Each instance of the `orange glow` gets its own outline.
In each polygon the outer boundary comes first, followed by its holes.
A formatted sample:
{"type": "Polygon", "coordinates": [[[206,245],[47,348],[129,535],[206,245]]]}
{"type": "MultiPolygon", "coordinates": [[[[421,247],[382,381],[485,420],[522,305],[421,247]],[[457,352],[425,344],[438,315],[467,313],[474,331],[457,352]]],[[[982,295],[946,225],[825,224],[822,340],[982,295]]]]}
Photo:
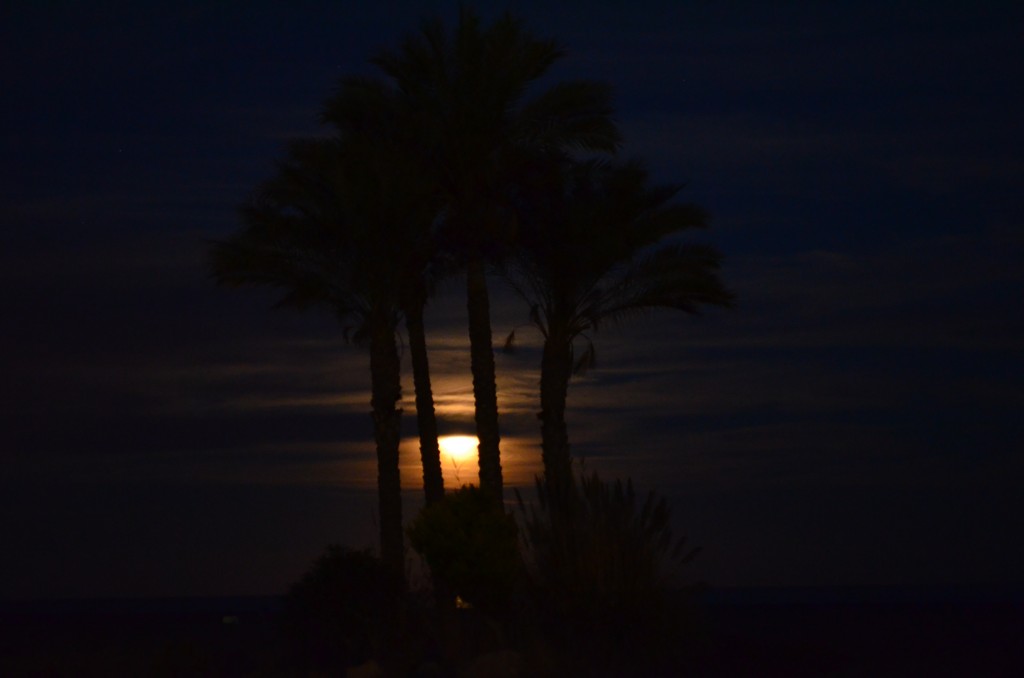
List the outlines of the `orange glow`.
{"type": "Polygon", "coordinates": [[[478,440],[475,436],[465,435],[451,435],[439,437],[438,441],[441,453],[453,462],[460,463],[473,459],[476,456],[478,447],[478,440]]]}
{"type": "MultiPolygon", "coordinates": [[[[501,438],[501,464],[506,488],[518,487],[533,491],[535,475],[542,472],[540,446],[535,437],[523,437],[508,435],[501,438]]],[[[478,484],[477,437],[470,435],[455,436],[443,436],[439,438],[442,470],[446,488],[453,489],[465,484],[478,484]],[[445,439],[462,438],[467,439],[461,444],[466,456],[457,457],[450,450],[445,439]]],[[[419,491],[423,470],[418,437],[407,437],[402,440],[400,451],[400,464],[403,486],[406,490],[419,491]]],[[[376,475],[375,455],[371,444],[366,449],[364,462],[366,467],[364,483],[375,483],[376,475]]],[[[340,482],[348,486],[354,482],[351,475],[340,482]]]]}

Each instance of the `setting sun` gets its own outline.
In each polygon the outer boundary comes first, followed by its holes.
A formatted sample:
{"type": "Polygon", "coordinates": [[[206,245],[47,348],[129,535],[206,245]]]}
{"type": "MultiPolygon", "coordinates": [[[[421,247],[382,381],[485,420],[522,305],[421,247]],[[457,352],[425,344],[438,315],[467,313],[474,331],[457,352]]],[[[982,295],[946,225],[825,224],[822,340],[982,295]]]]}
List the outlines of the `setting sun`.
{"type": "Polygon", "coordinates": [[[473,458],[477,454],[478,440],[475,436],[465,435],[441,436],[438,441],[441,452],[452,461],[460,463],[473,458]]]}

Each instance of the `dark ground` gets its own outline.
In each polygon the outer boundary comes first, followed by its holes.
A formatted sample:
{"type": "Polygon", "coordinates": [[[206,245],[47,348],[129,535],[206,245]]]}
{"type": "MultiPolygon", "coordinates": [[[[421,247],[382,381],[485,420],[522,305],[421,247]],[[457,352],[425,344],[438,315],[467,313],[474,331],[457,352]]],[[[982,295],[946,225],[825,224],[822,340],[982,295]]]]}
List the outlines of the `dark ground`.
{"type": "MultiPolygon", "coordinates": [[[[678,675],[709,676],[1024,676],[1024,600],[1019,592],[912,594],[896,591],[749,590],[710,591],[701,607],[699,632],[678,675]]],[[[286,676],[273,622],[281,600],[276,598],[236,598],[117,601],[0,602],[0,676],[35,676],[148,675],[155,676],[286,676]]]]}
{"type": "Polygon", "coordinates": [[[712,676],[1024,676],[1024,608],[1018,595],[913,595],[876,591],[796,595],[746,594],[710,602],[705,608],[710,639],[699,659],[697,675],[712,676]]]}

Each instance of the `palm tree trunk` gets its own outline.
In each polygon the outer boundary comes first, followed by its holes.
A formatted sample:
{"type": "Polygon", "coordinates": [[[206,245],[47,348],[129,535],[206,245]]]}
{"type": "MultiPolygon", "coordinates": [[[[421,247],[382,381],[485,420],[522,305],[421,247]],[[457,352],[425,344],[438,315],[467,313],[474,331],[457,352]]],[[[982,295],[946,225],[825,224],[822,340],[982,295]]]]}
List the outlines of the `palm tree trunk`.
{"type": "MultiPolygon", "coordinates": [[[[426,342],[424,318],[424,303],[417,301],[408,305],[404,311],[409,339],[410,354],[413,371],[418,435],[419,435],[425,499],[425,504],[429,506],[442,500],[445,492],[440,457],[436,416],[433,399],[426,342]]],[[[433,591],[439,608],[443,611],[450,607],[454,610],[446,585],[436,574],[432,573],[433,591]]]]}
{"type": "Polygon", "coordinates": [[[378,464],[378,490],[381,555],[385,565],[400,581],[404,581],[404,554],[400,474],[399,467],[399,451],[401,410],[395,407],[401,396],[400,365],[393,328],[382,312],[371,320],[370,359],[372,386],[372,398],[371,403],[378,464]]]}
{"type": "Polygon", "coordinates": [[[495,369],[489,313],[489,300],[482,260],[478,257],[469,262],[467,273],[467,298],[471,359],[475,405],[475,418],[479,448],[479,469],[480,487],[491,494],[499,503],[503,502],[503,482],[499,446],[500,438],[498,422],[495,369]]]}
{"type": "Polygon", "coordinates": [[[538,415],[542,423],[542,457],[547,492],[554,508],[565,507],[572,482],[571,458],[565,417],[568,386],[572,371],[571,344],[560,335],[550,333],[544,344],[541,369],[541,411],[538,415]]]}
{"type": "Polygon", "coordinates": [[[412,303],[405,310],[406,322],[414,381],[417,420],[423,475],[425,502],[428,506],[442,499],[444,495],[444,488],[438,440],[438,432],[431,385],[423,315],[424,307],[423,303],[412,303]]]}

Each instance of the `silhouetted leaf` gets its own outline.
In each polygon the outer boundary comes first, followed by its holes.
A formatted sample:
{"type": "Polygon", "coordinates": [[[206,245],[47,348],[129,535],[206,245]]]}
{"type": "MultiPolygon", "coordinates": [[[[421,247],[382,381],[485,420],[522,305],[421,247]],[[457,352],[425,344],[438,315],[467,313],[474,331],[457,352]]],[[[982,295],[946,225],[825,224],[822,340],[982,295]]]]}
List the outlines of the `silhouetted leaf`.
{"type": "Polygon", "coordinates": [[[544,324],[541,318],[540,313],[540,308],[538,304],[532,304],[530,308],[529,317],[532,323],[543,331],[544,329],[544,324]]]}
{"type": "Polygon", "coordinates": [[[586,347],[578,359],[574,362],[573,369],[573,375],[582,376],[590,369],[596,366],[596,352],[593,344],[589,339],[586,343],[586,347]]]}
{"type": "Polygon", "coordinates": [[[516,350],[514,345],[515,335],[515,330],[513,329],[508,335],[504,343],[503,352],[507,354],[514,354],[516,350]]]}

